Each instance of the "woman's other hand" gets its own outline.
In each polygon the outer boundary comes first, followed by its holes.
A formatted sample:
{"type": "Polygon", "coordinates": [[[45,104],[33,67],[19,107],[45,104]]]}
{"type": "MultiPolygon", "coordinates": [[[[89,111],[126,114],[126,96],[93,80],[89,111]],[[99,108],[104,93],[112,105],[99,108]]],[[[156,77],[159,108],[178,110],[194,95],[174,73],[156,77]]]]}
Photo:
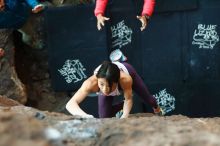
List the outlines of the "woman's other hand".
{"type": "Polygon", "coordinates": [[[146,27],[147,25],[147,20],[145,16],[144,15],[142,16],[137,16],[137,20],[138,18],[141,22],[141,28],[140,28],[142,32],[146,27]]]}
{"type": "Polygon", "coordinates": [[[99,14],[95,17],[97,17],[97,29],[99,30],[103,29],[101,28],[104,27],[105,23],[105,21],[107,21],[111,18],[108,18],[101,15],[103,14],[99,14]]]}

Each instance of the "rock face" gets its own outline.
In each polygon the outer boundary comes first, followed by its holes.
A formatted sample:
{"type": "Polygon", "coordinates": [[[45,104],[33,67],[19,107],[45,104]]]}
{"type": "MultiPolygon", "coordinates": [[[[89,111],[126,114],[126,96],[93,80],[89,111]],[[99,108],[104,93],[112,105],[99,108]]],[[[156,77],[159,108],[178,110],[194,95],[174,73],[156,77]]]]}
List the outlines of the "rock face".
{"type": "MultiPolygon", "coordinates": [[[[60,92],[56,92],[52,89],[50,77],[48,69],[48,60],[47,51],[45,47],[45,38],[46,32],[43,27],[44,20],[42,12],[37,14],[32,14],[26,24],[19,30],[0,29],[0,48],[3,48],[5,51],[5,56],[0,57],[0,95],[13,99],[23,104],[37,108],[43,110],[55,111],[60,112],[65,112],[64,107],[71,95],[71,93],[60,92]]],[[[44,4],[51,7],[55,6],[68,5],[84,4],[93,2],[90,0],[53,0],[49,2],[45,0],[44,4]]]]}
{"type": "Polygon", "coordinates": [[[8,98],[4,96],[1,96],[0,94],[0,106],[15,106],[22,105],[20,103],[14,100],[8,98]]]}
{"type": "Polygon", "coordinates": [[[85,119],[75,116],[70,116],[58,113],[51,113],[46,111],[42,111],[21,105],[13,106],[9,106],[8,102],[3,102],[0,107],[0,121],[1,125],[0,132],[1,138],[0,145],[4,146],[8,145],[19,146],[37,146],[41,145],[50,146],[125,146],[171,146],[220,146],[220,118],[190,118],[180,115],[161,117],[150,114],[139,114],[131,115],[130,118],[124,119],[109,118],[103,119],[85,119]]]}
{"type": "MultiPolygon", "coordinates": [[[[69,98],[69,93],[57,93],[52,90],[50,83],[50,77],[48,72],[47,55],[47,50],[44,49],[44,45],[42,37],[43,35],[39,23],[42,20],[39,14],[30,18],[30,22],[35,25],[26,24],[27,28],[22,29],[28,36],[18,36],[10,30],[0,29],[0,47],[5,50],[5,56],[0,58],[0,133],[1,137],[0,146],[125,146],[205,146],[220,146],[220,118],[190,118],[180,115],[161,117],[150,114],[138,114],[132,115],[127,119],[118,119],[114,118],[104,119],[84,119],[80,117],[67,115],[59,113],[43,111],[42,110],[59,111],[64,111],[64,106],[67,102],[69,98]],[[20,42],[22,37],[26,38],[27,44],[20,42]],[[21,104],[24,104],[41,109],[39,110],[21,104]],[[14,46],[12,33],[16,39],[14,46]]],[[[51,2],[55,5],[67,4],[71,3],[92,2],[87,0],[55,0],[51,2]]]]}
{"type": "Polygon", "coordinates": [[[25,104],[27,100],[26,88],[25,87],[18,78],[15,70],[14,59],[14,45],[13,41],[12,30],[4,29],[0,29],[0,47],[4,49],[5,53],[3,54],[5,55],[0,58],[0,95],[3,95],[15,100],[23,104],[25,104]]]}

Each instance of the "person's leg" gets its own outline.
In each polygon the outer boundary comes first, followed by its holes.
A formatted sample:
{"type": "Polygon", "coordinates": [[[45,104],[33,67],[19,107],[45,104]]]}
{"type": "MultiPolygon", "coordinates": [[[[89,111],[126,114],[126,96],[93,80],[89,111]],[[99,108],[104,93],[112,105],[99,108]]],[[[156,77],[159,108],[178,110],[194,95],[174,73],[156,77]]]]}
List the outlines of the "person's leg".
{"type": "Polygon", "coordinates": [[[123,109],[124,101],[120,101],[122,102],[115,103],[112,107],[112,114],[113,116],[117,114],[116,113],[123,109]]]}
{"type": "Polygon", "coordinates": [[[0,29],[5,28],[10,28],[17,29],[21,28],[26,21],[29,16],[29,8],[26,3],[19,3],[17,8],[15,8],[12,10],[7,10],[0,12],[0,29]]]}
{"type": "Polygon", "coordinates": [[[141,97],[141,99],[145,102],[143,103],[150,104],[153,108],[157,108],[158,106],[157,101],[156,103],[156,98],[149,93],[151,92],[149,92],[147,87],[144,83],[140,76],[137,73],[133,67],[129,64],[125,62],[122,62],[122,64],[124,64],[127,69],[133,80],[133,89],[137,95],[141,97]]]}
{"type": "Polygon", "coordinates": [[[27,3],[32,9],[40,3],[36,0],[26,0],[27,3]]]}
{"type": "Polygon", "coordinates": [[[109,96],[99,95],[98,98],[98,106],[99,114],[99,118],[106,118],[113,117],[112,110],[113,96],[109,96]]]}
{"type": "Polygon", "coordinates": [[[40,3],[36,0],[26,0],[26,1],[31,8],[32,8],[32,12],[35,13],[37,13],[43,10],[45,7],[44,5],[40,3]]]}
{"type": "Polygon", "coordinates": [[[21,26],[21,23],[22,25],[25,21],[24,19],[19,17],[20,16],[15,14],[15,13],[8,11],[4,11],[6,12],[0,12],[0,29],[3,28],[17,28],[21,26]]]}

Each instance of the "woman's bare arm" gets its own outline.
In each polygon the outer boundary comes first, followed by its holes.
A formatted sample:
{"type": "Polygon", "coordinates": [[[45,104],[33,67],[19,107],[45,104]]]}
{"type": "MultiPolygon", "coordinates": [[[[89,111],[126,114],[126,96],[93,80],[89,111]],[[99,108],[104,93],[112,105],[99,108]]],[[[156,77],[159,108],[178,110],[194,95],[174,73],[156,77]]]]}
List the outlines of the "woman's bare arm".
{"type": "Polygon", "coordinates": [[[93,117],[93,116],[88,114],[81,109],[79,105],[87,96],[89,93],[93,92],[93,91],[96,87],[95,88],[96,84],[97,83],[93,83],[96,82],[95,78],[97,77],[93,76],[89,78],[85,81],[84,82],[80,88],[68,102],[66,105],[66,109],[73,115],[77,115],[85,117],[93,117]]]}
{"type": "Polygon", "coordinates": [[[133,105],[132,92],[132,78],[128,75],[127,74],[124,78],[123,76],[124,80],[123,78],[122,81],[121,80],[120,84],[122,88],[124,93],[124,97],[125,101],[124,99],[123,112],[123,116],[122,114],[121,118],[126,118],[128,117],[133,105]]]}

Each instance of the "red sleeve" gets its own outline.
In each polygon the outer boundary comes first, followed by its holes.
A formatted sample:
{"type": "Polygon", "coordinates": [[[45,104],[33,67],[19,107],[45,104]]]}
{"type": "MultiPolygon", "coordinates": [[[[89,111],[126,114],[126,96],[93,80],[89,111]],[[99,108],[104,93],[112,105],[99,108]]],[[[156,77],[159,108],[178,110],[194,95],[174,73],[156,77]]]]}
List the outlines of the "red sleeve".
{"type": "Polygon", "coordinates": [[[96,0],[96,6],[94,12],[95,16],[98,16],[96,15],[100,14],[104,15],[105,10],[108,2],[108,0],[96,0]]]}
{"type": "Polygon", "coordinates": [[[142,15],[147,14],[149,16],[151,16],[153,12],[155,4],[155,0],[144,0],[144,7],[143,5],[142,15]]]}

